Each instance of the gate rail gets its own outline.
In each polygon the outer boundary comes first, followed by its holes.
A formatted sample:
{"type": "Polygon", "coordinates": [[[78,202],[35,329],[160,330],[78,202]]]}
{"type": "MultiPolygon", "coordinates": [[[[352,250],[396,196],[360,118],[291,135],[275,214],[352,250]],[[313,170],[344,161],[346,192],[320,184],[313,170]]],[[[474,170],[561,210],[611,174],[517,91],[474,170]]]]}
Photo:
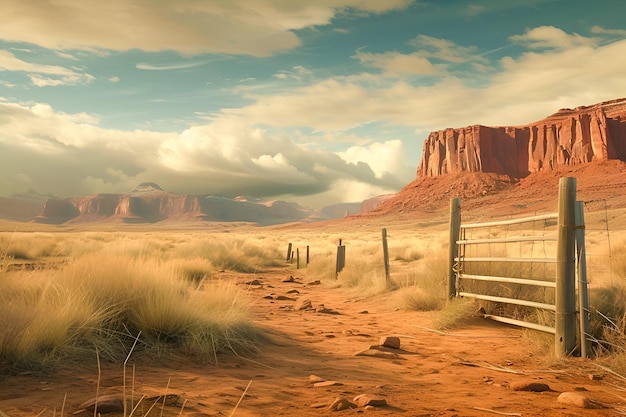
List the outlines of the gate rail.
{"type": "Polygon", "coordinates": [[[550,333],[555,334],[555,353],[559,357],[571,354],[578,345],[582,357],[587,357],[589,328],[584,238],[583,204],[576,201],[576,178],[561,178],[559,184],[559,211],[556,213],[499,221],[469,224],[461,224],[460,207],[460,198],[451,199],[450,218],[450,240],[448,297],[470,297],[482,300],[523,306],[555,312],[555,326],[552,327],[501,316],[489,314],[483,316],[497,321],[550,333]],[[556,279],[552,281],[464,273],[466,263],[473,262],[532,263],[547,263],[556,264],[556,279]],[[550,304],[522,299],[496,296],[460,290],[462,280],[534,286],[555,289],[555,304],[550,304]],[[556,256],[543,258],[522,257],[518,258],[504,257],[465,257],[466,248],[471,245],[500,244],[525,242],[530,243],[539,241],[557,243],[556,256]],[[523,236],[499,238],[473,239],[466,239],[466,231],[471,229],[507,226],[552,219],[557,219],[557,236],[523,236]],[[579,291],[577,298],[576,289],[577,278],[579,291]],[[577,329],[579,333],[578,344],[576,335],[577,329]],[[577,326],[577,312],[579,317],[579,325],[577,326]]]}

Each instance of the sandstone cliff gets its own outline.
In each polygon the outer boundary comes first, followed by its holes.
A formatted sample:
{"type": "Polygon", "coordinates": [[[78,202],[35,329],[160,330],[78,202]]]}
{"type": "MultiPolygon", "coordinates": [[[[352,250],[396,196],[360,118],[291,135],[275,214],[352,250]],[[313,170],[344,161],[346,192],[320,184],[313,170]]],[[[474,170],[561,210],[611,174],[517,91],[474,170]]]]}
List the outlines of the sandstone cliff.
{"type": "Polygon", "coordinates": [[[418,178],[433,177],[451,173],[472,172],[481,172],[505,175],[514,178],[523,178],[532,173],[596,161],[615,160],[626,161],[626,99],[619,99],[588,106],[584,106],[573,109],[562,109],[545,119],[525,126],[507,127],[490,127],[478,125],[454,129],[447,129],[431,133],[424,143],[422,158],[417,173],[418,178]]]}

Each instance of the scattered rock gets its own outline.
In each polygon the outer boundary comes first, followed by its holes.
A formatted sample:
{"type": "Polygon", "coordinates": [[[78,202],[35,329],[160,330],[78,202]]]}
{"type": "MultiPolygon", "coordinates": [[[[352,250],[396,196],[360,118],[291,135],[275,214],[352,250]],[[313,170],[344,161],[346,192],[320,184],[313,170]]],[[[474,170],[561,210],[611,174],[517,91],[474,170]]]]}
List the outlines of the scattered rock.
{"type": "Polygon", "coordinates": [[[363,311],[359,311],[358,314],[368,314],[370,313],[366,310],[361,310],[363,311]]]}
{"type": "Polygon", "coordinates": [[[248,281],[247,282],[246,280],[245,285],[254,286],[260,286],[264,285],[257,279],[252,280],[248,281]]]}
{"type": "Polygon", "coordinates": [[[275,296],[275,294],[271,293],[263,297],[265,299],[269,299],[273,300],[275,296]]]}
{"type": "Polygon", "coordinates": [[[382,358],[389,359],[405,359],[397,354],[392,352],[388,352],[373,348],[368,348],[368,349],[355,353],[354,356],[366,356],[382,358]]]}
{"type": "Polygon", "coordinates": [[[338,398],[329,406],[329,410],[334,411],[339,411],[356,408],[356,405],[351,402],[345,398],[338,398]]]}
{"type": "Polygon", "coordinates": [[[274,300],[287,301],[295,301],[296,299],[289,297],[288,297],[284,295],[278,295],[274,297],[274,300]]]}
{"type": "Polygon", "coordinates": [[[312,386],[317,387],[323,387],[338,386],[342,386],[343,384],[339,382],[335,381],[319,381],[321,382],[317,382],[312,386]]]}
{"type": "Polygon", "coordinates": [[[352,401],[359,407],[373,406],[378,407],[387,405],[386,399],[378,396],[374,396],[367,394],[363,394],[356,396],[352,401]]]}
{"type": "Polygon", "coordinates": [[[563,404],[575,406],[581,408],[589,409],[593,409],[606,408],[606,406],[600,402],[592,399],[586,394],[579,392],[562,392],[558,397],[556,401],[563,404]]]}
{"type": "Polygon", "coordinates": [[[295,304],[294,308],[296,311],[305,310],[312,310],[313,306],[311,300],[307,299],[301,299],[295,304]]]}
{"type": "Polygon", "coordinates": [[[321,382],[325,381],[324,379],[316,375],[313,375],[313,374],[309,376],[309,381],[313,383],[321,382]]]}
{"type": "Polygon", "coordinates": [[[523,391],[538,392],[551,391],[550,387],[546,384],[532,381],[517,381],[510,384],[509,388],[513,391],[523,391]]]}
{"type": "Polygon", "coordinates": [[[287,294],[293,294],[297,295],[301,293],[299,291],[295,289],[290,289],[292,290],[287,291],[287,294]]]}
{"type": "Polygon", "coordinates": [[[319,280],[314,280],[316,281],[312,281],[307,284],[309,285],[321,285],[321,281],[319,280]]]}
{"type": "Polygon", "coordinates": [[[311,405],[310,408],[324,408],[329,406],[329,404],[327,403],[315,403],[311,405]]]}
{"type": "Polygon", "coordinates": [[[589,374],[588,377],[591,380],[602,380],[604,376],[603,374],[589,374]]]}
{"type": "Polygon", "coordinates": [[[295,278],[291,275],[290,274],[289,278],[283,280],[282,282],[286,283],[290,283],[297,282],[297,280],[300,278],[295,278]]]}
{"type": "Polygon", "coordinates": [[[341,314],[337,311],[329,308],[327,308],[322,305],[316,309],[316,312],[319,313],[326,314],[337,315],[341,314]]]}
{"type": "Polygon", "coordinates": [[[379,345],[385,347],[393,349],[400,349],[400,339],[399,337],[391,336],[383,336],[385,337],[381,337],[379,345]]]}

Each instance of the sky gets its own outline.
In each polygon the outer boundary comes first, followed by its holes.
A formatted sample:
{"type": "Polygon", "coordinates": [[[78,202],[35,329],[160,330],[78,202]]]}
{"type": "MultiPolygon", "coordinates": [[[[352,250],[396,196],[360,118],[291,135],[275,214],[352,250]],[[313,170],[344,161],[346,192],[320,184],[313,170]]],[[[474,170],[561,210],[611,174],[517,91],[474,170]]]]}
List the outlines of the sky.
{"type": "Polygon", "coordinates": [[[432,131],[478,124],[493,126],[521,125],[540,120],[562,108],[571,108],[626,96],[626,2],[619,0],[202,0],[0,0],[0,197],[32,189],[62,197],[130,191],[142,182],[155,182],[168,191],[178,193],[244,195],[297,202],[308,207],[360,201],[377,195],[395,193],[415,179],[424,141],[432,131]]]}

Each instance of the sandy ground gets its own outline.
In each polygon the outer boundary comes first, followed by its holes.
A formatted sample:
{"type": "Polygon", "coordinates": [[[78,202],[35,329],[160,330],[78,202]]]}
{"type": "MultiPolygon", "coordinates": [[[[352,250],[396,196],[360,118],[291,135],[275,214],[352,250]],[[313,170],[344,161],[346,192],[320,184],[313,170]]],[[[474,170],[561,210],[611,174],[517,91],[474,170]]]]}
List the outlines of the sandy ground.
{"type": "MultiPolygon", "coordinates": [[[[382,416],[487,416],[491,415],[532,416],[621,416],[619,409],[626,409],[624,382],[598,367],[593,360],[570,359],[556,362],[543,352],[517,328],[480,319],[460,329],[444,333],[431,331],[431,313],[396,310],[384,296],[366,297],[347,295],[344,289],[311,284],[297,278],[292,282],[282,282],[295,271],[285,268],[252,275],[225,273],[223,278],[236,280],[251,296],[254,320],[270,334],[274,342],[261,345],[258,353],[244,358],[233,354],[218,355],[218,364],[202,365],[181,361],[141,361],[135,368],[133,393],[146,396],[134,415],[145,415],[156,400],[150,416],[303,416],[372,414],[382,416]],[[588,409],[557,402],[559,394],[573,390],[609,408],[588,409]],[[387,404],[330,411],[329,406],[339,397],[351,402],[362,393],[387,404]],[[400,349],[384,349],[369,351],[385,357],[354,355],[378,344],[384,336],[398,336],[401,342],[400,349]],[[543,392],[513,391],[510,386],[520,382],[546,383],[551,390],[543,392]],[[305,300],[310,300],[313,310],[296,309],[305,300]],[[158,396],[170,394],[164,407],[158,396]],[[258,279],[262,285],[246,285],[251,279],[258,279]]],[[[99,372],[94,363],[83,367],[66,367],[47,375],[29,374],[0,376],[0,410],[10,417],[72,415],[81,403],[95,397],[99,372]]],[[[123,389],[123,364],[102,363],[99,392],[120,396],[123,389]]],[[[131,369],[127,368],[127,395],[130,399],[131,369]]],[[[80,416],[94,415],[87,411],[80,416]]]]}

